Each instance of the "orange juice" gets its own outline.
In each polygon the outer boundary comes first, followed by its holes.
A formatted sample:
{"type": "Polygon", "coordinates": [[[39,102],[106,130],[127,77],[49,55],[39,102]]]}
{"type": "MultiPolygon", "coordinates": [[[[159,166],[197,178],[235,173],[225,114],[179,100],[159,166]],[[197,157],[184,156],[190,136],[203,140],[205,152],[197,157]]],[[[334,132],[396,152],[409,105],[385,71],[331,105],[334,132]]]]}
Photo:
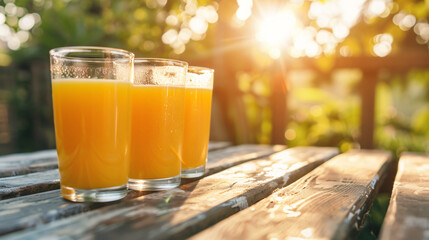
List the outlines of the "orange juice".
{"type": "Polygon", "coordinates": [[[129,179],[158,179],[174,177],[180,174],[181,168],[181,150],[183,141],[184,125],[185,99],[185,88],[177,87],[139,85],[131,86],[131,101],[132,111],[131,128],[130,168],[129,175],[129,179]]]}
{"type": "Polygon", "coordinates": [[[65,80],[52,80],[53,103],[55,127],[61,186],[83,189],[108,188],[127,184],[128,163],[129,131],[130,124],[129,113],[129,83],[124,81],[106,80],[65,79],[65,80]]]}
{"type": "Polygon", "coordinates": [[[208,147],[210,127],[211,106],[212,94],[212,89],[194,88],[186,88],[186,98],[185,129],[184,139],[182,169],[191,169],[202,166],[206,163],[208,147]]]}

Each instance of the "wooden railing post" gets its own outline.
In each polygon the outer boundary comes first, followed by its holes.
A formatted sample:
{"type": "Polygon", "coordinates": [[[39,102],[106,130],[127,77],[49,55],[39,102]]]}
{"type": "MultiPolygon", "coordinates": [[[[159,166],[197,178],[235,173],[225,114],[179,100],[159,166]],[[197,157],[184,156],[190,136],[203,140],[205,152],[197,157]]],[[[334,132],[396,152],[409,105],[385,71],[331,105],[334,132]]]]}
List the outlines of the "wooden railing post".
{"type": "Polygon", "coordinates": [[[375,117],[375,90],[377,82],[377,70],[371,70],[373,69],[363,71],[363,76],[360,85],[361,107],[361,118],[360,137],[359,141],[361,148],[366,149],[372,149],[374,146],[374,139],[375,117]]]}
{"type": "Polygon", "coordinates": [[[285,144],[285,132],[287,127],[288,119],[287,91],[286,76],[286,71],[284,68],[285,66],[280,63],[276,63],[273,67],[273,72],[270,83],[271,87],[271,94],[270,98],[272,125],[271,144],[285,144]]]}

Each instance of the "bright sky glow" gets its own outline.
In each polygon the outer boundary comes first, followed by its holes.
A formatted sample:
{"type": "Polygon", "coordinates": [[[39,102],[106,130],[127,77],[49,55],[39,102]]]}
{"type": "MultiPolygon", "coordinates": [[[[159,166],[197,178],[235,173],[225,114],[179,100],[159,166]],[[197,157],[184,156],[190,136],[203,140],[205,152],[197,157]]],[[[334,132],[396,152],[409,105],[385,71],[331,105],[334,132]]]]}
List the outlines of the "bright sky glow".
{"type": "MultiPolygon", "coordinates": [[[[311,24],[305,23],[301,20],[301,16],[295,16],[294,13],[300,13],[300,8],[303,4],[302,0],[291,1],[284,4],[282,9],[278,9],[265,10],[270,6],[265,6],[263,2],[247,0],[237,0],[238,7],[234,16],[243,23],[249,18],[253,17],[252,13],[255,7],[261,11],[261,15],[255,16],[255,37],[262,45],[262,50],[267,49],[272,49],[266,52],[273,58],[278,58],[278,50],[284,51],[285,50],[293,57],[319,57],[322,53],[329,54],[334,54],[337,50],[337,46],[349,36],[351,29],[363,18],[385,17],[388,15],[392,5],[392,0],[347,0],[311,1],[308,13],[306,17],[312,21],[311,24]]],[[[417,20],[413,15],[400,12],[395,17],[394,21],[401,29],[407,30],[411,28],[416,24],[417,20]]],[[[392,42],[386,41],[374,42],[373,52],[378,56],[384,56],[390,53],[392,48],[392,42]]],[[[419,38],[429,43],[429,26],[423,25],[419,25],[413,31],[425,33],[419,38]]],[[[340,54],[344,56],[349,56],[353,53],[347,48],[343,48],[340,54]]],[[[234,24],[239,27],[244,24],[234,24]]]]}
{"type": "Polygon", "coordinates": [[[252,13],[251,9],[249,8],[243,8],[241,7],[237,10],[236,15],[235,13],[237,19],[244,21],[250,17],[252,13]]]}
{"type": "Polygon", "coordinates": [[[247,20],[252,14],[253,0],[237,0],[238,8],[235,14],[236,19],[243,22],[247,20]]]}
{"type": "Polygon", "coordinates": [[[279,47],[283,45],[289,41],[291,37],[295,27],[296,21],[294,14],[290,11],[285,11],[267,16],[261,20],[257,28],[256,36],[257,40],[267,45],[275,47],[279,47]]]}

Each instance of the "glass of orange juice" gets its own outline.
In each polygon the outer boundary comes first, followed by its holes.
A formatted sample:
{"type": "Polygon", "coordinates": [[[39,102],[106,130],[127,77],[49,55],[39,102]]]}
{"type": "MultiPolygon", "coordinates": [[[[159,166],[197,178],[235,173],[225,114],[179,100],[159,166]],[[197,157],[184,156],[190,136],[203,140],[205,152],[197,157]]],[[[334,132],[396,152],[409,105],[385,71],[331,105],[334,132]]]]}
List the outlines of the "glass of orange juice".
{"type": "Polygon", "coordinates": [[[134,190],[162,190],[177,187],[180,183],[180,179],[182,156],[182,148],[184,132],[185,96],[186,73],[188,64],[181,61],[165,59],[141,59],[135,59],[134,68],[134,80],[131,89],[131,126],[130,165],[128,187],[134,190]]]}
{"type": "Polygon", "coordinates": [[[194,178],[204,175],[208,149],[210,126],[211,109],[213,82],[214,70],[209,68],[189,66],[187,74],[185,113],[185,130],[182,154],[182,169],[181,173],[183,178],[194,178]]]}
{"type": "Polygon", "coordinates": [[[127,195],[127,179],[129,160],[130,114],[130,98],[129,94],[133,71],[134,54],[123,50],[117,49],[94,47],[66,47],[50,50],[50,57],[54,119],[57,150],[59,165],[61,191],[64,198],[76,202],[104,202],[118,200],[127,195]]]}

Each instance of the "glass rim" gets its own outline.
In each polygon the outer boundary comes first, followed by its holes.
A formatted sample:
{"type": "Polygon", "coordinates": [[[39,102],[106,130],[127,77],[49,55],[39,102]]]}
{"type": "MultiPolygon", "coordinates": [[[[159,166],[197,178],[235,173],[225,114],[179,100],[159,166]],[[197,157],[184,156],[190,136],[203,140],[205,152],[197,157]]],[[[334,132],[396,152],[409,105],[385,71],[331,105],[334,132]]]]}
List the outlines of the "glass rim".
{"type": "Polygon", "coordinates": [[[131,60],[135,57],[134,53],[122,49],[106,47],[86,46],[65,46],[67,47],[62,47],[51,49],[49,52],[50,56],[62,59],[65,59],[69,61],[90,62],[113,62],[122,61],[125,59],[131,60]],[[64,54],[71,53],[88,53],[91,52],[96,52],[111,53],[119,55],[113,58],[94,58],[81,56],[71,57],[64,54]]]}
{"type": "Polygon", "coordinates": [[[197,66],[188,66],[188,72],[190,73],[201,74],[210,73],[214,73],[214,69],[205,67],[197,66]]]}
{"type": "Polygon", "coordinates": [[[134,60],[134,64],[151,63],[156,63],[165,64],[163,65],[151,65],[154,66],[173,66],[184,67],[188,67],[188,63],[184,61],[174,59],[158,58],[135,58],[134,60]]]}

